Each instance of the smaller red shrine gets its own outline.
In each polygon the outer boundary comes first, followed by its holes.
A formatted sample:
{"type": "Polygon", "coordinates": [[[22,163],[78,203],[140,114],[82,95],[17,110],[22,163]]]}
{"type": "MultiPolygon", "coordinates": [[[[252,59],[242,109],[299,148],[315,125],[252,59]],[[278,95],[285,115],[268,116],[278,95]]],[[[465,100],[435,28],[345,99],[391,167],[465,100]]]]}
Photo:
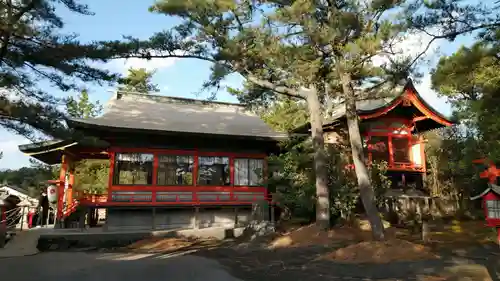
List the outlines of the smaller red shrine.
{"type": "Polygon", "coordinates": [[[488,163],[488,168],[480,174],[481,178],[488,178],[488,188],[478,195],[470,198],[472,200],[482,199],[482,206],[484,211],[485,217],[487,223],[486,225],[490,227],[495,227],[497,230],[498,242],[500,246],[500,186],[496,185],[497,178],[500,176],[500,171],[492,161],[481,160],[477,160],[473,163],[484,164],[488,163]]]}
{"type": "MultiPolygon", "coordinates": [[[[387,175],[392,183],[392,188],[402,190],[414,189],[424,191],[424,177],[427,173],[425,149],[425,140],[423,133],[432,130],[453,125],[453,121],[446,118],[425,101],[416,89],[410,78],[400,89],[394,89],[394,96],[385,98],[361,100],[356,102],[357,113],[360,119],[360,132],[364,141],[363,145],[367,164],[383,161],[387,163],[387,175]]],[[[331,114],[323,122],[323,128],[325,143],[348,143],[347,136],[346,105],[342,103],[333,109],[331,114]]],[[[295,129],[293,133],[309,134],[311,127],[309,122],[295,129]]]]}
{"type": "MultiPolygon", "coordinates": [[[[493,162],[484,160],[477,160],[473,163],[482,164],[488,164],[488,167],[480,175],[481,178],[488,178],[488,188],[484,190],[481,194],[470,198],[472,200],[483,199],[482,204],[484,211],[486,220],[488,226],[493,227],[500,227],[500,186],[496,185],[497,179],[500,175],[500,171],[493,162]]],[[[500,229],[499,230],[499,241],[500,239],[500,229]]]]}
{"type": "Polygon", "coordinates": [[[486,221],[488,226],[493,227],[500,227],[500,186],[492,183],[488,183],[489,187],[479,195],[471,198],[473,200],[482,199],[483,201],[482,205],[484,209],[486,221]]]}

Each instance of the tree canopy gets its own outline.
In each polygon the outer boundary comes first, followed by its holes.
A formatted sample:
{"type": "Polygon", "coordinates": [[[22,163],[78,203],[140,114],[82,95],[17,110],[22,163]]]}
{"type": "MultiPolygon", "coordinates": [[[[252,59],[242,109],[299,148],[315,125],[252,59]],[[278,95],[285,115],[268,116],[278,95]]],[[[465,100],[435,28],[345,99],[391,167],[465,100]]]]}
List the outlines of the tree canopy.
{"type": "Polygon", "coordinates": [[[129,43],[138,46],[136,54],[126,54],[125,57],[172,57],[193,58],[213,62],[211,75],[203,87],[218,89],[225,76],[235,71],[247,79],[243,91],[232,91],[243,101],[250,101],[260,105],[278,100],[281,95],[306,102],[314,148],[317,204],[317,223],[327,226],[329,209],[326,162],[322,128],[323,116],[321,111],[327,98],[333,98],[345,102],[351,152],[363,204],[370,220],[375,238],[383,239],[383,229],[375,207],[374,193],[365,164],[356,111],[356,100],[389,95],[392,88],[407,79],[408,75],[414,72],[415,64],[427,49],[413,57],[397,51],[396,45],[409,33],[419,31],[424,33],[433,28],[441,28],[432,41],[443,38],[452,40],[458,35],[480,29],[490,31],[491,12],[481,7],[452,1],[313,1],[309,0],[289,1],[242,1],[226,0],[202,1],[160,0],[151,7],[150,11],[180,18],[183,22],[171,30],[159,32],[147,41],[131,39],[129,43]],[[375,63],[374,58],[382,59],[383,63],[375,63]]]}
{"type": "Polygon", "coordinates": [[[500,111],[497,105],[500,100],[500,75],[498,69],[500,69],[500,22],[495,31],[489,30],[480,34],[477,41],[470,47],[462,47],[456,52],[449,56],[442,57],[436,67],[432,72],[432,85],[441,95],[446,96],[453,106],[454,112],[462,121],[467,136],[480,140],[481,144],[477,157],[484,157],[497,160],[500,156],[499,142],[500,136],[500,128],[499,121],[500,111]]]}
{"type": "Polygon", "coordinates": [[[41,86],[43,81],[60,90],[66,92],[74,90],[79,91],[86,86],[85,83],[100,83],[116,81],[119,77],[105,69],[93,66],[89,62],[104,62],[113,56],[113,49],[99,42],[87,43],[80,42],[76,35],[60,33],[64,25],[64,20],[57,14],[62,9],[66,9],[73,13],[88,16],[92,15],[87,6],[76,0],[51,0],[11,1],[1,0],[0,5],[0,88],[0,126],[29,138],[38,137],[36,132],[61,138],[67,136],[67,131],[62,122],[67,115],[58,106],[64,103],[61,98],[57,98],[41,86]]]}
{"type": "Polygon", "coordinates": [[[224,77],[233,72],[243,75],[247,82],[245,89],[238,92],[239,98],[246,101],[273,102],[281,95],[306,101],[314,146],[317,199],[317,221],[327,227],[329,209],[326,162],[322,130],[322,105],[326,99],[333,96],[345,101],[348,110],[349,132],[352,153],[364,205],[377,237],[383,238],[383,229],[374,204],[374,196],[362,152],[362,142],[357,121],[355,103],[357,99],[372,98],[385,93],[393,86],[404,80],[411,71],[416,58],[408,58],[394,51],[394,45],[404,39],[405,32],[409,30],[406,11],[410,9],[404,2],[382,1],[363,2],[353,1],[235,1],[228,0],[204,1],[187,1],[166,0],[158,1],[151,7],[151,11],[181,18],[183,22],[171,30],[160,32],[147,41],[132,40],[131,44],[139,46],[138,52],[126,57],[174,57],[195,58],[213,62],[212,72],[204,87],[217,89],[224,77]],[[377,56],[388,58],[383,64],[376,65],[372,59],[377,56]]]}
{"type": "Polygon", "coordinates": [[[139,68],[137,69],[131,68],[128,69],[128,74],[121,82],[123,85],[119,87],[119,90],[127,92],[136,92],[143,93],[147,94],[153,92],[158,92],[159,90],[158,86],[152,82],[153,75],[156,73],[153,71],[148,71],[144,68],[139,68]]]}

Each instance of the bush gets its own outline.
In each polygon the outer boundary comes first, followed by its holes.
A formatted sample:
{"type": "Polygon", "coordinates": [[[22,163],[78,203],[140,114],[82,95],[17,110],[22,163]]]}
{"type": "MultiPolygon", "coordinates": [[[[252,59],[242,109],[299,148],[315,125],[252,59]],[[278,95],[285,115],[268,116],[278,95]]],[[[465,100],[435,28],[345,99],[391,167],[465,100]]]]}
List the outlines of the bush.
{"type": "MultiPolygon", "coordinates": [[[[269,166],[269,190],[277,194],[279,204],[290,209],[292,217],[313,221],[315,217],[316,192],[315,183],[315,176],[313,166],[313,154],[311,142],[294,139],[285,144],[287,152],[278,156],[270,157],[269,166]]],[[[358,209],[360,199],[357,180],[353,169],[349,167],[350,161],[350,155],[345,147],[338,145],[329,145],[327,150],[329,162],[328,162],[331,212],[332,222],[349,219],[358,209]]],[[[381,196],[390,185],[390,181],[385,175],[387,163],[378,163],[369,166],[370,173],[378,205],[382,203],[381,196]]]]}

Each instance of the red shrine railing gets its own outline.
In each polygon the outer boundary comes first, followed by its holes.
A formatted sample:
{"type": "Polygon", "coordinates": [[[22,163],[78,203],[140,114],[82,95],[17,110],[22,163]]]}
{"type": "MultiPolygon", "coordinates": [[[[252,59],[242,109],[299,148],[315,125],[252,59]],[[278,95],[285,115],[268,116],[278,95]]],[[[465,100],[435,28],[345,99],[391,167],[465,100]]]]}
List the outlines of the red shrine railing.
{"type": "MultiPolygon", "coordinates": [[[[106,194],[94,194],[79,192],[73,189],[74,181],[74,174],[73,165],[69,165],[72,159],[64,157],[59,180],[50,182],[58,187],[58,211],[57,218],[63,218],[69,216],[80,205],[91,207],[133,206],[169,206],[224,205],[249,205],[262,200],[270,200],[265,184],[267,180],[267,163],[265,154],[232,153],[226,152],[203,152],[196,150],[191,151],[137,148],[130,148],[124,149],[114,148],[109,150],[110,160],[110,171],[107,190],[106,194]],[[224,171],[229,180],[222,180],[226,185],[218,186],[212,186],[200,180],[200,168],[203,160],[207,163],[218,157],[226,161],[218,164],[226,166],[224,171]],[[120,181],[122,176],[126,179],[130,168],[126,164],[124,169],[119,165],[119,161],[144,165],[144,172],[149,169],[151,173],[143,173],[145,178],[140,179],[141,184],[126,184],[120,181]],[[178,167],[189,170],[184,174],[191,173],[190,184],[181,185],[190,177],[173,180],[176,185],[168,185],[164,178],[161,183],[160,169],[164,177],[169,172],[167,165],[171,165],[171,162],[184,165],[178,167]],[[251,160],[256,167],[253,175],[249,167],[251,160]],[[137,163],[129,159],[124,156],[137,156],[137,163]],[[237,185],[246,180],[249,185],[237,185]],[[149,159],[141,160],[142,155],[147,155],[149,159]],[[258,185],[250,185],[254,179],[258,185]],[[236,176],[243,177],[241,181],[237,180],[236,176]],[[262,177],[262,182],[258,182],[259,177],[262,177]],[[241,166],[237,165],[238,160],[241,166]],[[250,176],[255,176],[256,180],[250,176]]],[[[143,171],[141,167],[138,171],[143,171]]]]}
{"type": "Polygon", "coordinates": [[[261,188],[217,187],[205,188],[201,189],[193,188],[187,188],[183,190],[168,191],[162,190],[119,191],[113,191],[110,193],[97,195],[93,194],[75,194],[82,205],[97,207],[114,206],[138,206],[187,205],[245,205],[254,203],[263,200],[270,200],[267,194],[266,188],[261,188]]]}

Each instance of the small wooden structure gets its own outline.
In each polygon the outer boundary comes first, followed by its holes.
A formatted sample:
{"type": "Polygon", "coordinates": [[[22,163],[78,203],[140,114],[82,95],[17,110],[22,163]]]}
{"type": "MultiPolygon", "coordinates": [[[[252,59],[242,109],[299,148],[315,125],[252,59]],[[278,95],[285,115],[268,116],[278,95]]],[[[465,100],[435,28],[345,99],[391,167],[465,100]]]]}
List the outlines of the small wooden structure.
{"type": "MultiPolygon", "coordinates": [[[[426,173],[425,141],[422,134],[427,131],[452,125],[454,123],[434,109],[423,99],[415,88],[410,78],[394,97],[359,101],[356,104],[358,115],[361,119],[360,126],[361,133],[364,138],[364,145],[366,160],[368,164],[374,161],[385,161],[388,165],[388,174],[393,184],[393,188],[405,190],[410,189],[423,189],[423,178],[426,173]]],[[[346,107],[344,103],[333,109],[332,115],[323,122],[323,129],[326,143],[347,143],[346,107]]],[[[310,128],[310,123],[294,130],[298,133],[306,133],[310,128]]]]}
{"type": "Polygon", "coordinates": [[[67,218],[80,206],[87,209],[106,208],[106,228],[135,229],[199,228],[207,226],[244,224],[250,220],[252,207],[259,202],[267,202],[267,155],[276,151],[278,141],[288,138],[286,134],[275,132],[258,117],[245,109],[245,105],[142,94],[118,92],[110,101],[103,116],[89,119],[72,119],[67,122],[69,127],[82,134],[86,137],[78,140],[55,140],[50,142],[19,146],[21,151],[48,164],[61,163],[61,172],[58,180],[51,182],[58,186],[57,219],[67,218]],[[82,159],[108,159],[110,164],[107,192],[103,194],[85,194],[74,192],[75,178],[75,163],[82,159]]]}

